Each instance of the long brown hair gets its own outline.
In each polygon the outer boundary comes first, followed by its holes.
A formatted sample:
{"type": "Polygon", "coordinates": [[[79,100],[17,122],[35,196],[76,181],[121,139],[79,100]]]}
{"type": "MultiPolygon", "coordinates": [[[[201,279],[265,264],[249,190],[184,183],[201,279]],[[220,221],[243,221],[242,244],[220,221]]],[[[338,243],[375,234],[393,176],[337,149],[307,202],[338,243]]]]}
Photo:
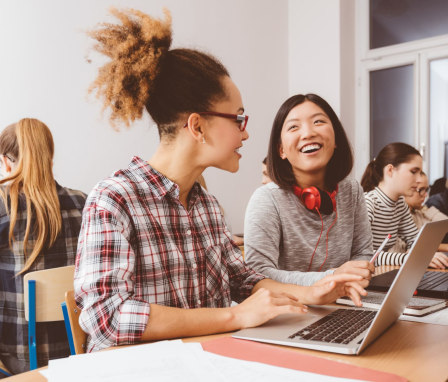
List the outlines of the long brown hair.
{"type": "Polygon", "coordinates": [[[383,170],[388,164],[392,164],[394,167],[398,167],[400,164],[408,162],[415,156],[420,156],[419,151],[413,147],[407,144],[399,142],[391,143],[382,148],[377,157],[372,160],[367,166],[361,180],[361,185],[363,188],[364,192],[368,192],[374,189],[383,179],[383,170]]]}
{"type": "Polygon", "coordinates": [[[0,185],[5,185],[0,190],[7,212],[10,216],[9,243],[11,247],[14,240],[14,230],[17,220],[20,195],[24,195],[26,203],[26,227],[23,248],[25,263],[19,274],[27,271],[45,247],[51,247],[61,229],[62,221],[60,210],[60,205],[52,169],[54,150],[54,145],[52,135],[48,127],[43,123],[36,119],[25,118],[16,123],[5,128],[0,135],[0,154],[7,156],[18,164],[10,175],[0,181],[0,185]],[[30,254],[28,243],[31,231],[36,234],[30,254]]]}

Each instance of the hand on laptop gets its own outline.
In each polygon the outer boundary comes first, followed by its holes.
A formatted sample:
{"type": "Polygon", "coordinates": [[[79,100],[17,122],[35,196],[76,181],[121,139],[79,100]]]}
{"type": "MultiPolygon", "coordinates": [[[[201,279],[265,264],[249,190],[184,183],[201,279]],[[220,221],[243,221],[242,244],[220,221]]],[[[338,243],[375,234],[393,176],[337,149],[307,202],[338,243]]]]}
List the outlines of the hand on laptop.
{"type": "Polygon", "coordinates": [[[429,265],[429,267],[439,269],[443,269],[448,268],[448,256],[445,254],[441,252],[436,252],[429,265]]]}
{"type": "Polygon", "coordinates": [[[366,260],[361,260],[363,261],[357,260],[359,261],[349,261],[345,263],[339,267],[334,270],[334,274],[342,274],[340,273],[353,274],[362,276],[363,280],[359,283],[363,288],[367,287],[370,281],[375,270],[374,264],[366,260]]]}
{"type": "Polygon", "coordinates": [[[292,313],[306,313],[308,309],[306,306],[300,303],[297,297],[289,293],[275,292],[265,288],[261,288],[241,303],[233,307],[232,308],[235,313],[235,317],[238,323],[238,328],[246,328],[258,326],[275,317],[281,314],[292,313]]]}
{"type": "Polygon", "coordinates": [[[362,306],[361,297],[367,295],[367,293],[361,284],[365,280],[361,277],[363,276],[346,273],[334,274],[326,277],[320,280],[310,287],[314,289],[311,296],[312,300],[306,302],[310,304],[318,304],[320,305],[334,302],[338,298],[344,296],[349,296],[356,306],[362,306]]]}

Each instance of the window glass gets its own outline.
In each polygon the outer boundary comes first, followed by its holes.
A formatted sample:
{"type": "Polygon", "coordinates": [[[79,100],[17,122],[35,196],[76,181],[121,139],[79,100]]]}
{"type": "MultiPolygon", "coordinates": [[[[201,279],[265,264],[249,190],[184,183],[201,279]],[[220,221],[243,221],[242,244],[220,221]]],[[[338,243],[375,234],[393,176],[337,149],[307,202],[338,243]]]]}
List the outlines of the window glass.
{"type": "Polygon", "coordinates": [[[394,142],[402,142],[414,145],[414,106],[413,65],[406,65],[397,67],[373,71],[370,72],[370,159],[372,160],[386,144],[394,142]]]}
{"type": "Polygon", "coordinates": [[[370,34],[370,49],[372,49],[417,40],[445,34],[448,34],[448,1],[444,0],[370,0],[369,4],[370,34]]]}
{"type": "Polygon", "coordinates": [[[443,177],[447,177],[448,155],[448,99],[448,58],[430,61],[430,139],[429,156],[430,172],[429,176],[431,185],[437,178],[443,177]]]}

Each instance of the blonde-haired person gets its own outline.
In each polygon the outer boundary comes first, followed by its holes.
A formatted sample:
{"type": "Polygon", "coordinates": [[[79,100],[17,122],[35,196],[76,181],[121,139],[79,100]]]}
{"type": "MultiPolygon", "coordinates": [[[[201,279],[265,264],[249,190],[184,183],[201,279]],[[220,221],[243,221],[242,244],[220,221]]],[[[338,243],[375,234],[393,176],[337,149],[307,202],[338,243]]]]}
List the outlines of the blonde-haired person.
{"type": "Polygon", "coordinates": [[[121,20],[120,24],[104,24],[91,34],[99,43],[98,50],[112,59],[102,68],[94,85],[107,106],[112,109],[112,120],[128,123],[140,117],[145,107],[158,126],[161,142],[149,162],[135,156],[126,169],[120,170],[94,188],[87,200],[79,242],[75,283],[76,302],[82,307],[79,323],[88,334],[88,351],[129,343],[225,332],[259,325],[281,313],[302,313],[307,310],[303,303],[320,304],[333,301],[342,294],[349,294],[360,304],[360,293],[366,293],[359,285],[348,287],[345,282],[361,279],[351,275],[331,276],[310,287],[288,285],[269,280],[247,267],[224,222],[217,200],[195,181],[209,165],[231,172],[238,171],[242,144],[248,138],[242,98],[224,66],[210,55],[192,49],[171,49],[171,21],[168,14],[164,21],[134,10],[123,11],[113,10],[113,14],[121,20]],[[231,307],[231,300],[241,303],[231,307]]]}
{"type": "MultiPolygon", "coordinates": [[[[23,294],[23,277],[27,272],[70,265],[74,264],[78,236],[81,224],[82,209],[84,205],[86,196],[82,192],[62,187],[55,181],[52,171],[54,148],[51,132],[45,124],[38,120],[26,118],[5,128],[0,135],[0,159],[2,179],[0,183],[0,359],[13,374],[29,371],[28,328],[25,320],[23,294]]],[[[37,323],[38,367],[46,365],[49,359],[59,358],[70,355],[63,323],[37,323]]]]}

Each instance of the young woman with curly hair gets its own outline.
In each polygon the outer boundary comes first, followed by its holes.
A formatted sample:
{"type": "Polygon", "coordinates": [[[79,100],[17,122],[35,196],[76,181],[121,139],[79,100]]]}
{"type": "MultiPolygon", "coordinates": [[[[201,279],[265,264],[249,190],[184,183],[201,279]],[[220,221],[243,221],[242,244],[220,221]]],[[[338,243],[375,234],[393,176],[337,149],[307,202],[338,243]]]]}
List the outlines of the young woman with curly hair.
{"type": "Polygon", "coordinates": [[[359,303],[363,288],[345,283],[361,279],[351,275],[332,276],[311,287],[303,287],[281,284],[268,279],[247,267],[224,222],[217,200],[195,181],[209,165],[231,172],[239,170],[240,150],[248,136],[246,129],[247,121],[240,92],[221,63],[210,55],[192,49],[171,49],[171,21],[169,15],[162,21],[135,10],[123,11],[113,10],[113,14],[121,20],[121,24],[104,24],[90,35],[98,41],[97,49],[109,57],[111,61],[101,69],[93,87],[111,111],[112,121],[129,124],[140,117],[145,108],[158,126],[160,144],[148,162],[135,156],[128,167],[99,183],[89,195],[84,214],[78,249],[75,289],[77,303],[81,306],[80,324],[88,334],[88,351],[145,340],[156,340],[224,332],[258,325],[282,313],[304,313],[306,303],[319,304],[333,301],[342,294],[349,294],[359,303]],[[231,300],[241,303],[231,307],[231,300]]]}
{"type": "MultiPolygon", "coordinates": [[[[0,135],[0,161],[2,177],[0,183],[0,359],[13,374],[29,371],[28,325],[25,319],[23,281],[23,277],[27,272],[65,266],[74,264],[78,237],[81,224],[82,211],[86,197],[85,193],[60,186],[55,180],[52,172],[54,148],[52,134],[46,125],[37,119],[25,118],[5,128],[0,135]]],[[[60,358],[70,355],[63,322],[37,323],[38,367],[46,365],[49,359],[60,358]]]]}

